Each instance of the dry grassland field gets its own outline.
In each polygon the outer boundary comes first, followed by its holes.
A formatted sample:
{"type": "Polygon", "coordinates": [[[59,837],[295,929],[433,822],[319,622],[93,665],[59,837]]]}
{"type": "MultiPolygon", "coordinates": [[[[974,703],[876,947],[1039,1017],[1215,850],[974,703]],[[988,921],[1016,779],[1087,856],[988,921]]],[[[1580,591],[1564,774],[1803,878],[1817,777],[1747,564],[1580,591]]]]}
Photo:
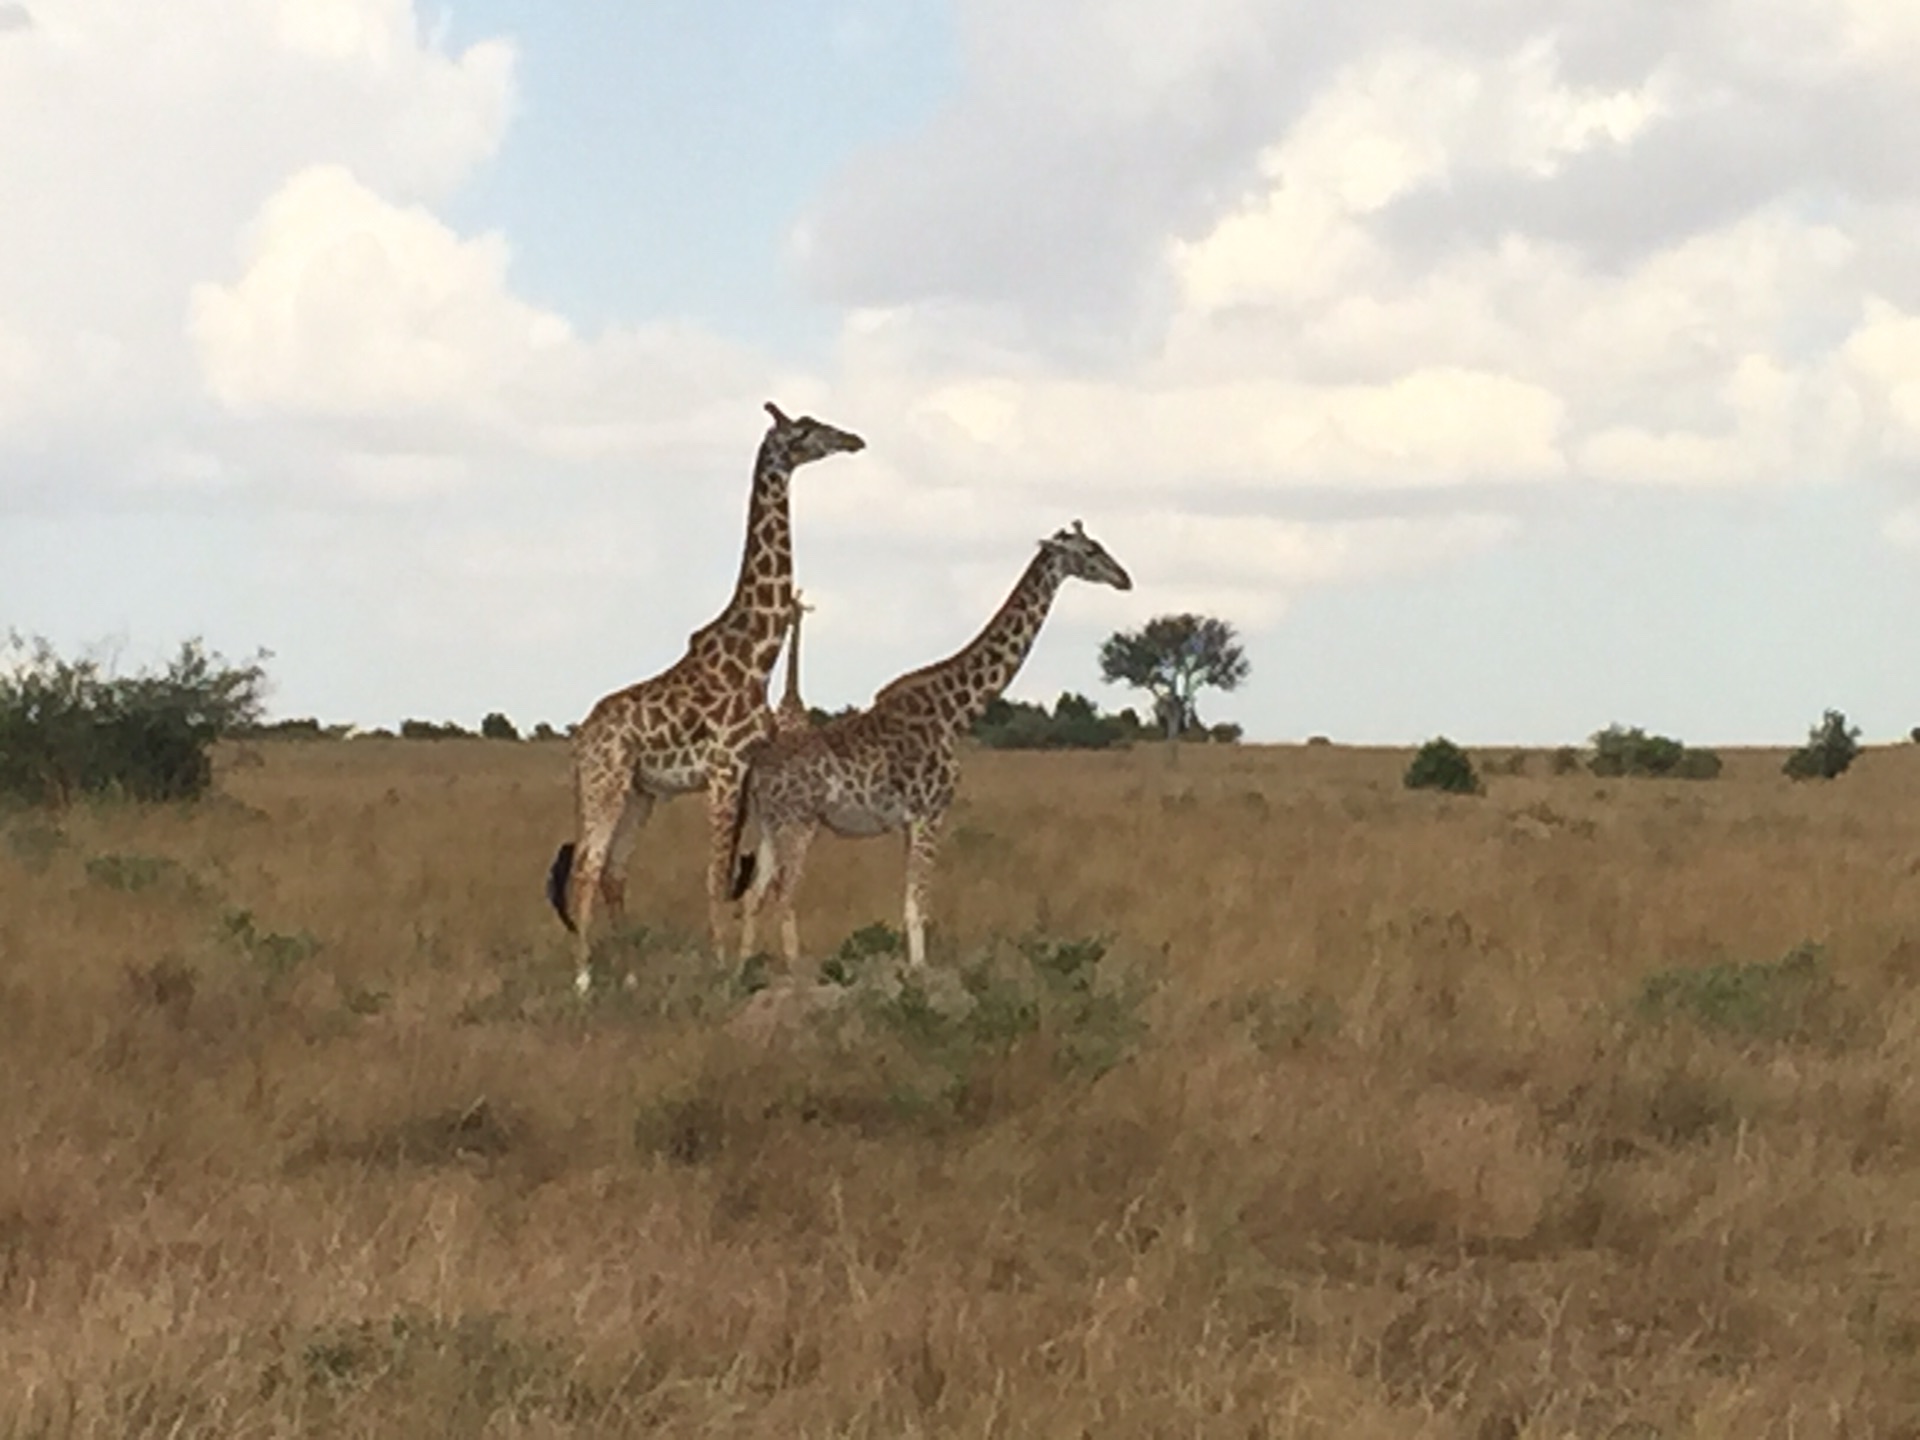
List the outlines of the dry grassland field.
{"type": "Polygon", "coordinates": [[[821,841],[800,902],[803,938],[830,975],[817,990],[702,956],[701,804],[666,805],[640,843],[628,900],[638,928],[605,945],[595,996],[575,1000],[568,945],[541,892],[569,813],[564,744],[360,741],[226,747],[215,799],[180,808],[101,807],[0,821],[0,1436],[577,1436],[1874,1437],[1920,1435],[1920,748],[1872,748],[1837,782],[1789,784],[1777,753],[1729,752],[1725,776],[1701,784],[1552,775],[1542,752],[1474,798],[1404,790],[1408,751],[1233,746],[1095,754],[972,753],[939,878],[932,973],[905,984],[888,952],[899,917],[899,844],[821,841]]]}

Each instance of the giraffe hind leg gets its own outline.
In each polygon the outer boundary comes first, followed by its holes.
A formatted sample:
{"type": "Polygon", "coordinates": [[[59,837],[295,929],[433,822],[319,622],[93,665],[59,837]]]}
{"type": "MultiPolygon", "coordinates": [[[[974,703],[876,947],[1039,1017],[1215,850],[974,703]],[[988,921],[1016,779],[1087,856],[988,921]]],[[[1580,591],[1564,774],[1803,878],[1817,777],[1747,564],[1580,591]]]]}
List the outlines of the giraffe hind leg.
{"type": "Polygon", "coordinates": [[[650,818],[655,802],[653,796],[641,791],[633,791],[626,798],[608,844],[607,857],[600,876],[600,892],[610,926],[617,931],[624,928],[626,921],[625,906],[626,878],[639,831],[650,818]]]}
{"type": "Polygon", "coordinates": [[[583,995],[591,988],[591,926],[596,899],[604,895],[604,877],[625,816],[629,792],[622,787],[601,786],[583,790],[580,799],[579,832],[564,890],[566,913],[572,916],[576,965],[575,989],[583,995]]]}
{"type": "Polygon", "coordinates": [[[934,815],[913,820],[909,824],[906,836],[906,877],[903,920],[906,931],[909,966],[916,968],[924,965],[926,954],[925,927],[927,906],[939,843],[942,816],[934,815]]]}

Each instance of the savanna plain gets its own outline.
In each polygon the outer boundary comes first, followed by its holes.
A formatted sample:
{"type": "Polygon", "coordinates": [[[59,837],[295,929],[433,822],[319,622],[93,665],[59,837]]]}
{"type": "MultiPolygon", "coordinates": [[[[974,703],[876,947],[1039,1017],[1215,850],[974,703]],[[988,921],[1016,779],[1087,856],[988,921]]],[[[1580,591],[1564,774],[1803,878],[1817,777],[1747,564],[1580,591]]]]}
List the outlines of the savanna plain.
{"type": "Polygon", "coordinates": [[[1838,781],[1788,783],[1776,752],[1732,751],[1717,781],[1598,780],[1533,753],[1474,797],[1404,790],[1405,750],[1211,746],[1090,754],[971,753],[936,892],[933,965],[903,979],[896,954],[901,852],[890,840],[816,845],[799,911],[818,986],[702,955],[702,805],[664,805],[639,844],[627,901],[634,927],[602,946],[593,996],[573,996],[570,952],[541,887],[570,815],[564,744],[356,740],[224,747],[217,795],[186,807],[97,806],[0,818],[0,1436],[375,1436],[1804,1437],[1920,1434],[1920,747],[1873,747],[1838,781]]]}

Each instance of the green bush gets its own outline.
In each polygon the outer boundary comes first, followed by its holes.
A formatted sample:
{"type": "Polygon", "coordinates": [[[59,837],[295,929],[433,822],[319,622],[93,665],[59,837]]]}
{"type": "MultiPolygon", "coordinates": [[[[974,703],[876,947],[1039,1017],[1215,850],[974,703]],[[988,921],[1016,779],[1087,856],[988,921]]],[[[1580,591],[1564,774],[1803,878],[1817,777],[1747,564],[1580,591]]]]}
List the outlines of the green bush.
{"type": "Polygon", "coordinates": [[[266,676],[259,662],[235,667],[190,640],[162,671],[115,677],[94,660],[62,660],[43,639],[29,642],[13,637],[11,663],[0,674],[0,796],[31,805],[62,806],[82,796],[111,794],[145,802],[190,799],[203,794],[212,783],[210,748],[215,741],[259,722],[266,676]]]}
{"type": "Polygon", "coordinates": [[[400,738],[412,740],[431,740],[471,738],[473,732],[467,731],[456,722],[433,722],[409,718],[402,721],[399,731],[400,738]]]}
{"type": "Polygon", "coordinates": [[[503,712],[491,712],[483,717],[480,728],[480,733],[485,739],[520,740],[520,735],[516,726],[503,712]]]}
{"type": "Polygon", "coordinates": [[[1674,772],[1676,778],[1699,780],[1715,779],[1720,775],[1723,765],[1721,757],[1711,749],[1686,747],[1674,772]]]}
{"type": "Polygon", "coordinates": [[[1416,754],[1405,773],[1404,784],[1409,789],[1430,788],[1461,794],[1478,794],[1481,789],[1481,783],[1467,752],[1444,737],[1437,737],[1424,744],[1416,754]]]}
{"type": "Polygon", "coordinates": [[[1716,753],[1706,750],[1691,751],[1679,741],[1669,737],[1649,734],[1639,727],[1628,728],[1615,724],[1592,736],[1594,752],[1589,764],[1590,773],[1602,778],[1655,778],[1712,779],[1720,773],[1721,763],[1716,753]]]}
{"type": "Polygon", "coordinates": [[[1844,1040],[1858,1017],[1846,1004],[1819,945],[1803,941],[1776,961],[1665,970],[1646,977],[1640,988],[1636,1008],[1645,1019],[1662,1020],[1685,1018],[1701,1028],[1744,1040],[1777,1041],[1844,1040]]]}
{"type": "Polygon", "coordinates": [[[1810,730],[1808,744],[1790,753],[1783,765],[1783,773],[1795,780],[1812,778],[1831,779],[1846,771],[1859,753],[1859,727],[1849,727],[1843,713],[1836,710],[1826,710],[1821,723],[1810,730]]]}
{"type": "Polygon", "coordinates": [[[1051,714],[1044,706],[996,697],[973,728],[974,736],[992,749],[1103,749],[1139,738],[1137,718],[1130,723],[1131,711],[1117,716],[1102,715],[1091,700],[1068,691],[1059,697],[1051,714]]]}

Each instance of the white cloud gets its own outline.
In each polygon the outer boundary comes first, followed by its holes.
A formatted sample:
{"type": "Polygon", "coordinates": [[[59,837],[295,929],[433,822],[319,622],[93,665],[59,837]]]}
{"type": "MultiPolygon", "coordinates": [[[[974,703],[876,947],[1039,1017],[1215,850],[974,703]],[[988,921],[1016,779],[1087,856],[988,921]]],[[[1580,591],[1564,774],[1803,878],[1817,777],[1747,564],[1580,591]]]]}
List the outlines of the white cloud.
{"type": "Polygon", "coordinates": [[[506,244],[497,234],[464,242],[422,207],[389,206],[339,166],[324,166],[294,175],[263,208],[246,242],[244,275],[230,288],[205,283],[193,289],[190,325],[214,397],[237,412],[282,409],[317,415],[387,416],[447,410],[476,414],[494,406],[515,373],[573,338],[565,320],[513,299],[506,289],[506,244]]]}
{"type": "Polygon", "coordinates": [[[1828,481],[1889,455],[1906,457],[1915,404],[1888,370],[1904,373],[1904,343],[1865,328],[1841,358],[1873,283],[1900,283],[1896,217],[1920,201],[1920,173],[1870,165],[1894,113],[1920,126],[1920,95],[1903,82],[1912,7],[1785,0],[1766,26],[1729,0],[1676,13],[1564,2],[1522,18],[1455,6],[1363,5],[1307,40],[1293,7],[1254,0],[1213,5],[1142,47],[1139,65],[1083,63],[1130,41],[1126,17],[1069,6],[1038,26],[987,0],[962,8],[975,68],[955,107],[916,141],[851,172],[806,221],[816,251],[803,263],[826,292],[874,299],[843,347],[848,373],[907,416],[913,463],[949,484],[1066,485],[1124,495],[1271,494],[1278,512],[1297,486],[1400,490],[1561,481],[1700,487],[1828,481]],[[1111,200],[1114,174],[1153,192],[1150,218],[1111,200]],[[1029,234],[958,213],[989,195],[996,216],[1021,216],[1029,234]],[[958,142],[1023,128],[1035,140],[975,152],[958,142]],[[1086,305],[1099,314],[1105,348],[1079,347],[1086,305]],[[946,228],[975,248],[964,257],[923,239],[946,228]],[[913,170],[942,176],[940,190],[890,183],[913,170]],[[1112,265],[1130,277],[1119,287],[1081,282],[1112,265]],[[1258,104],[1241,93],[1257,73],[1269,88],[1258,104]]]}
{"type": "Polygon", "coordinates": [[[513,93],[511,48],[493,40],[454,53],[421,31],[406,0],[188,0],[165,6],[129,6],[109,0],[35,0],[30,24],[0,36],[0,275],[0,369],[13,384],[0,413],[0,438],[83,461],[82,474],[154,470],[140,455],[192,445],[197,389],[183,331],[189,285],[222,268],[241,223],[289,177],[315,166],[330,166],[405,202],[439,197],[494,152],[509,116],[513,93]]]}
{"type": "Polygon", "coordinates": [[[1905,313],[1877,296],[1867,302],[1861,324],[1846,341],[1843,351],[1844,363],[1857,380],[1879,423],[1880,442],[1886,454],[1897,461],[1920,462],[1920,315],[1905,313]]]}

